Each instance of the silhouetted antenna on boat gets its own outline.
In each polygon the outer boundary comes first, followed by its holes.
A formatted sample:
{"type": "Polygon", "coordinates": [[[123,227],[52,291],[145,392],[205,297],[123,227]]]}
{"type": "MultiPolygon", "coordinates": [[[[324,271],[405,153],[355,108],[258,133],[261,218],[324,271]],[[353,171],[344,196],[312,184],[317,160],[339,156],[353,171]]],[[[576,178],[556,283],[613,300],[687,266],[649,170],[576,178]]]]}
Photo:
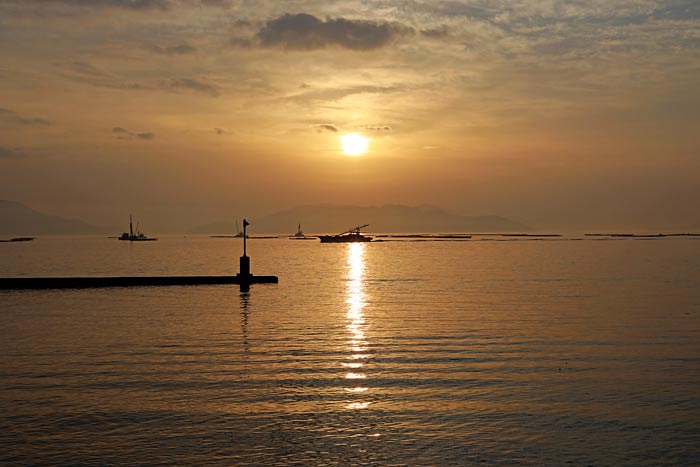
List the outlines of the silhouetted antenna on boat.
{"type": "Polygon", "coordinates": [[[359,233],[359,231],[363,228],[369,227],[369,224],[365,224],[365,225],[355,227],[348,230],[337,235],[342,235],[350,233],[355,233],[355,232],[359,233]]]}

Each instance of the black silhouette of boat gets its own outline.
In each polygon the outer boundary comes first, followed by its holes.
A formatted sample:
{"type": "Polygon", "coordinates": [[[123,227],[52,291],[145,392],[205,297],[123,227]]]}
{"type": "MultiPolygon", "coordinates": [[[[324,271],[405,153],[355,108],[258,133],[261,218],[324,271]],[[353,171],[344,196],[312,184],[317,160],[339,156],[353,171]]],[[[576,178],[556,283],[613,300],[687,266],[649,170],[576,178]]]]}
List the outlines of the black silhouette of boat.
{"type": "Polygon", "coordinates": [[[355,227],[336,235],[319,235],[318,237],[322,243],[343,243],[366,242],[371,242],[373,238],[361,234],[361,229],[369,226],[369,224],[364,225],[355,227]]]}
{"type": "MultiPolygon", "coordinates": [[[[241,230],[240,232],[238,222],[236,219],[236,234],[234,235],[210,235],[211,238],[244,238],[244,234],[241,230]]],[[[251,237],[246,234],[246,238],[251,238],[251,237]]]]}
{"type": "Polygon", "coordinates": [[[232,237],[237,238],[243,238],[244,236],[244,235],[243,231],[240,231],[239,228],[238,222],[236,219],[236,231],[237,233],[232,237]]]}
{"type": "Polygon", "coordinates": [[[124,232],[120,237],[119,235],[118,240],[127,241],[154,241],[159,240],[156,238],[148,237],[142,233],[138,229],[138,225],[137,223],[136,233],[134,233],[133,225],[132,221],[132,217],[130,214],[130,228],[129,232],[124,232]]]}

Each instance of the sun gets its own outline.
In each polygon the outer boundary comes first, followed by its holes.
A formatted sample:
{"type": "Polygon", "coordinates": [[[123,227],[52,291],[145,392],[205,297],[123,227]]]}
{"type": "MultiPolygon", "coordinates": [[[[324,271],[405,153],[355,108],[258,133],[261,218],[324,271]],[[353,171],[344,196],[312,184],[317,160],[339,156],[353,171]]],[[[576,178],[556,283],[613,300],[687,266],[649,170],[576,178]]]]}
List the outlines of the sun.
{"type": "Polygon", "coordinates": [[[343,152],[347,155],[354,156],[358,156],[364,154],[368,148],[369,138],[357,133],[350,133],[341,137],[341,143],[343,152]]]}

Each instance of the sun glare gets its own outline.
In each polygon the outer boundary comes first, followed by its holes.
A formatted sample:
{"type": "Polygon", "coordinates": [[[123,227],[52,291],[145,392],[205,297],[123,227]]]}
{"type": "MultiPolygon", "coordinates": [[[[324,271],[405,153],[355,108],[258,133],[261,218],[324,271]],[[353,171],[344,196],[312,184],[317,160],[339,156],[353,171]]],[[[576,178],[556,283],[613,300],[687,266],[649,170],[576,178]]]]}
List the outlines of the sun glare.
{"type": "Polygon", "coordinates": [[[341,137],[341,141],[343,152],[347,155],[354,156],[358,156],[363,154],[367,151],[369,139],[366,137],[356,133],[351,133],[345,135],[341,137]]]}

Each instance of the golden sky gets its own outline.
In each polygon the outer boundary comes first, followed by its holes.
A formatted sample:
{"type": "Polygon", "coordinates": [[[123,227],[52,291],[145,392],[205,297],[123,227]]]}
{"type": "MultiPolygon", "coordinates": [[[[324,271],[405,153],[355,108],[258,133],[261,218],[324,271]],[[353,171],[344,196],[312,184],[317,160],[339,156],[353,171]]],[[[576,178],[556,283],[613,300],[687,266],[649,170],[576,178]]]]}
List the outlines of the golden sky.
{"type": "Polygon", "coordinates": [[[436,205],[464,215],[498,214],[541,228],[624,226],[655,228],[700,225],[700,3],[696,0],[485,0],[457,1],[381,0],[377,1],[247,0],[0,0],[0,198],[19,201],[44,211],[112,226],[133,211],[160,229],[185,229],[201,223],[315,203],[436,205]],[[370,137],[368,151],[356,158],[343,153],[340,138],[349,132],[370,137]]]}

